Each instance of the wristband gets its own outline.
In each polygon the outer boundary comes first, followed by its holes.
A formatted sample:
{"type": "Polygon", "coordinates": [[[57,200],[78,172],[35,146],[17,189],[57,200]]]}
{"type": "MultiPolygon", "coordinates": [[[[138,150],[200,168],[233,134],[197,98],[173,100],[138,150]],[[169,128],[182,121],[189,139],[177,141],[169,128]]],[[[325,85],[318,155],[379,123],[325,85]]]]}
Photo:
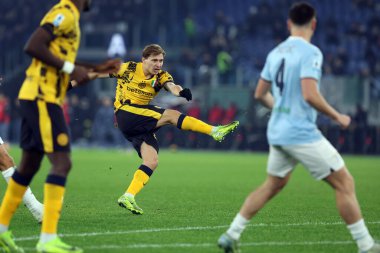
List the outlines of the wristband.
{"type": "Polygon", "coordinates": [[[68,61],[64,61],[63,67],[62,67],[61,71],[66,72],[64,73],[70,74],[74,71],[75,65],[72,63],[68,61]]]}

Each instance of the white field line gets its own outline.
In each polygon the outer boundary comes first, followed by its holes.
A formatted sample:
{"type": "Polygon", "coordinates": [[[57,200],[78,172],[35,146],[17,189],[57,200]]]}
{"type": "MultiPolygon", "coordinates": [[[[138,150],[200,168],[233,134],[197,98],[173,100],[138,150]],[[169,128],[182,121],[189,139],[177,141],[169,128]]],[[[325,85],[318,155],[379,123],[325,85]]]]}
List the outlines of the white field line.
{"type": "MultiPolygon", "coordinates": [[[[100,245],[94,246],[84,247],[85,250],[103,250],[107,249],[109,250],[132,249],[155,248],[202,248],[217,247],[216,242],[214,243],[182,243],[160,244],[139,244],[117,245],[100,245]]],[[[303,246],[326,245],[341,245],[354,244],[354,241],[349,241],[298,241],[298,242],[280,241],[253,242],[241,243],[242,248],[243,247],[271,246],[303,246]]],[[[23,248],[28,251],[33,251],[35,248],[23,248]]]]}
{"type": "MultiPolygon", "coordinates": [[[[110,231],[94,232],[86,233],[64,234],[60,234],[61,237],[82,237],[105,236],[112,235],[135,234],[145,233],[160,232],[183,231],[189,231],[212,230],[226,228],[229,226],[227,225],[219,225],[217,226],[206,226],[184,227],[162,228],[156,228],[135,230],[115,231],[110,231]]],[[[265,223],[251,224],[247,226],[251,227],[290,227],[313,226],[331,226],[344,225],[344,222],[307,222],[305,223],[291,223],[285,224],[277,223],[279,224],[273,223],[265,223]]],[[[14,239],[17,241],[24,241],[37,240],[40,236],[30,236],[28,237],[21,237],[14,239]]],[[[380,224],[380,221],[371,221],[365,223],[369,224],[380,224]]]]}

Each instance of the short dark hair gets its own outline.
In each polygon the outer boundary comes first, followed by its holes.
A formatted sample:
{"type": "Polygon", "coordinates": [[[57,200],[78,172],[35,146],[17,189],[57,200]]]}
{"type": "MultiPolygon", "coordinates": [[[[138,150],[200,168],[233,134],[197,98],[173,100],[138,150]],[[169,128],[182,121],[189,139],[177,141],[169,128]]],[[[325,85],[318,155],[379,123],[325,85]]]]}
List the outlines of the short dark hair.
{"type": "Polygon", "coordinates": [[[308,24],[316,15],[316,11],[312,5],[306,2],[297,2],[292,5],[289,11],[289,17],[292,22],[296,25],[302,26],[308,24]]]}
{"type": "Polygon", "coordinates": [[[163,48],[160,45],[156,44],[149,44],[151,45],[147,45],[143,50],[142,55],[143,58],[150,58],[148,57],[152,55],[155,56],[160,54],[164,54],[162,55],[165,56],[165,52],[163,48]]]}

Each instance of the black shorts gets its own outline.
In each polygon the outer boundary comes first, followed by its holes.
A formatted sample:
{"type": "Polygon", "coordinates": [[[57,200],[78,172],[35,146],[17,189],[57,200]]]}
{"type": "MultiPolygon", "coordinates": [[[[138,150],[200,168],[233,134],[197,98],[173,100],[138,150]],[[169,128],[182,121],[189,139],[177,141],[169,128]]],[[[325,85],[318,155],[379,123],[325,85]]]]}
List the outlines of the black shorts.
{"type": "Polygon", "coordinates": [[[161,117],[165,110],[165,109],[152,105],[144,105],[126,104],[119,108],[116,114],[116,118],[118,127],[123,134],[126,139],[131,142],[141,158],[141,153],[140,151],[142,143],[145,142],[149,145],[153,147],[158,153],[159,149],[158,143],[154,133],[159,129],[156,128],[157,122],[161,117]]]}
{"type": "Polygon", "coordinates": [[[24,150],[31,151],[37,151],[47,153],[51,153],[59,151],[66,152],[70,152],[70,143],[68,131],[68,128],[65,121],[62,109],[59,105],[39,100],[30,101],[28,100],[20,100],[20,110],[22,118],[21,129],[20,147],[24,150]]]}

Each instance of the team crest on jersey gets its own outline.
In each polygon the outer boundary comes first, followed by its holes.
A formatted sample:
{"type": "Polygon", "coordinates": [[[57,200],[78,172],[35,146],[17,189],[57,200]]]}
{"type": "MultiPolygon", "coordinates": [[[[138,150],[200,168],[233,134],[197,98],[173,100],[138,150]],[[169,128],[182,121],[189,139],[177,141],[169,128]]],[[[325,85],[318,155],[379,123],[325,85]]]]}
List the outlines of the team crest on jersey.
{"type": "Polygon", "coordinates": [[[57,137],[57,141],[58,145],[62,146],[66,146],[68,144],[69,140],[68,135],[65,133],[60,133],[57,137]]]}
{"type": "Polygon", "coordinates": [[[56,28],[57,27],[62,23],[65,17],[64,15],[60,13],[59,15],[58,13],[53,22],[53,24],[56,28]]]}
{"type": "Polygon", "coordinates": [[[139,83],[138,86],[140,89],[144,89],[146,87],[146,83],[139,83]]]}

